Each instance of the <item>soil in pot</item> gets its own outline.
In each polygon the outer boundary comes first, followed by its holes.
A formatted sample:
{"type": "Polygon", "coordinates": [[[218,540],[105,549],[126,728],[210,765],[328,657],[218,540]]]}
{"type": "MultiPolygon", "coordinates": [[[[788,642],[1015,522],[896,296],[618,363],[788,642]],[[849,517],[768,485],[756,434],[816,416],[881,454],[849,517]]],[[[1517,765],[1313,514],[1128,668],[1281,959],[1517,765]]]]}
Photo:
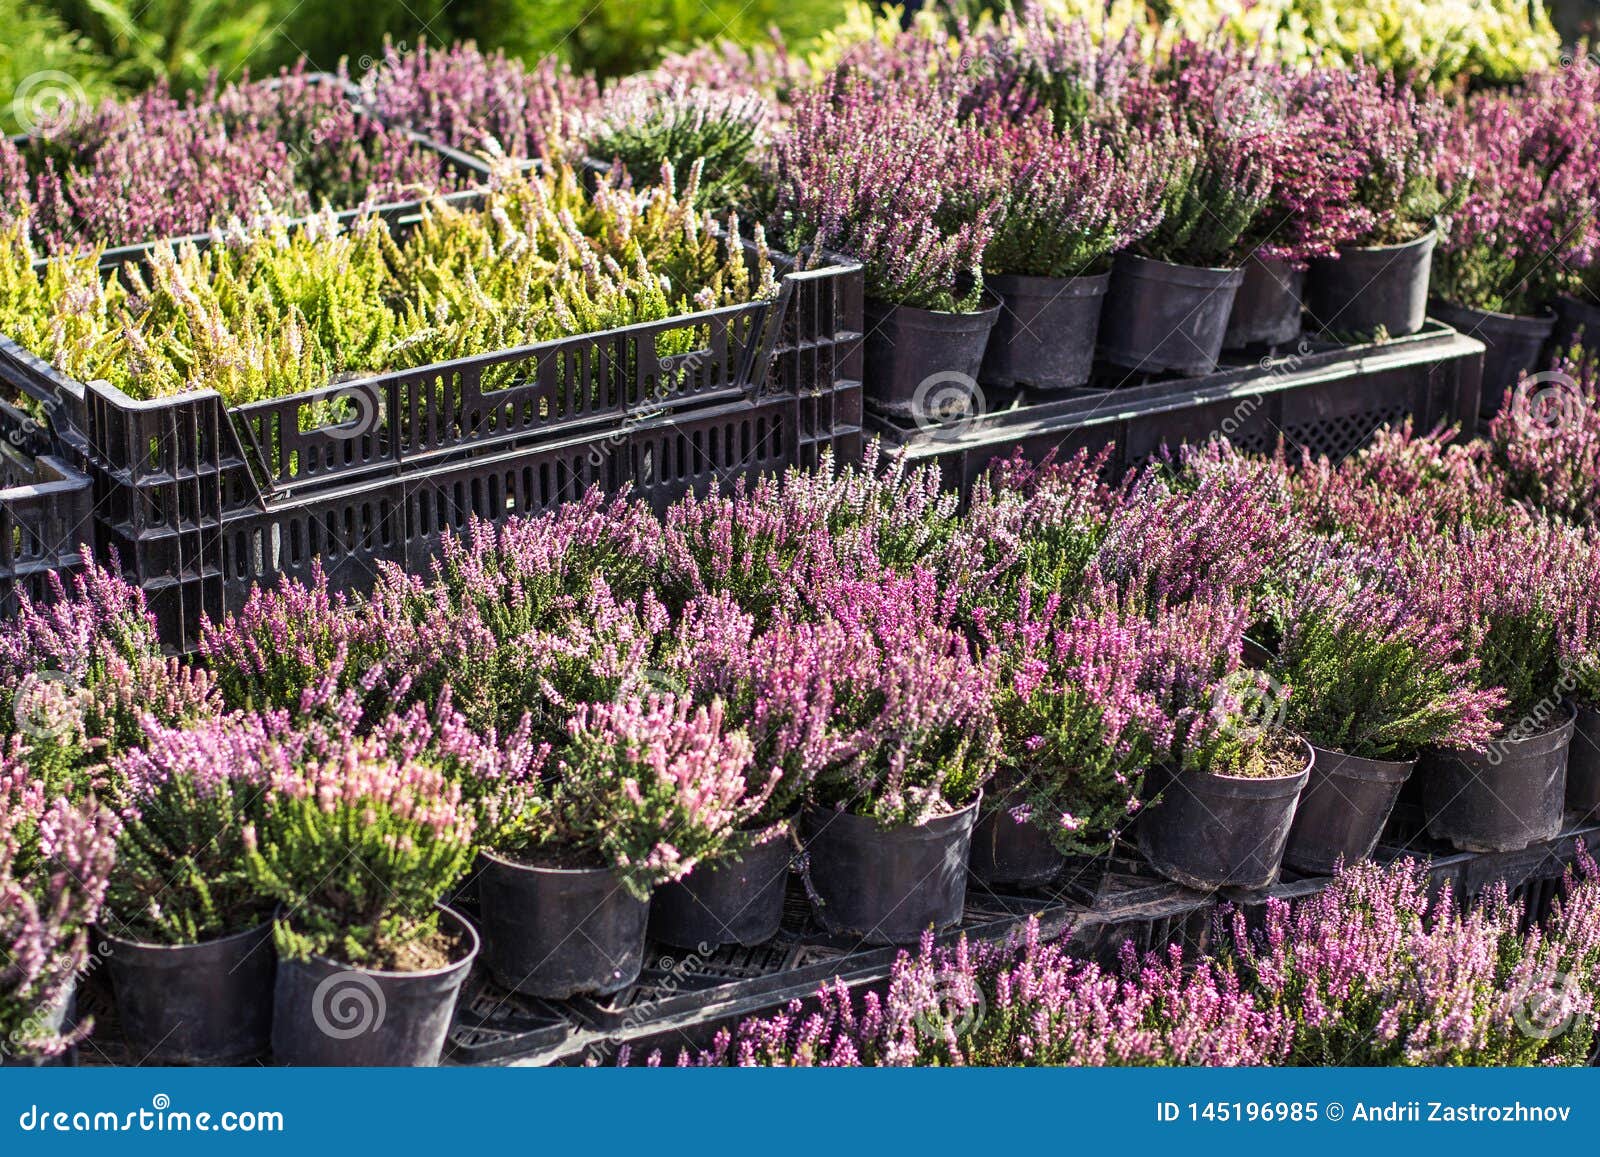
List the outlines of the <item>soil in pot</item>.
{"type": "Polygon", "coordinates": [[[1416,761],[1379,761],[1312,746],[1314,758],[1309,779],[1297,806],[1283,862],[1294,869],[1315,874],[1332,874],[1341,860],[1348,864],[1371,856],[1403,787],[1416,765],[1416,761]]]}
{"type": "Polygon", "coordinates": [[[959,923],[963,915],[972,836],[980,803],[979,799],[958,811],[918,824],[882,829],[874,819],[838,810],[811,806],[801,816],[817,919],[830,933],[854,936],[873,944],[912,944],[928,929],[944,929],[959,923]]]}
{"type": "Polygon", "coordinates": [[[1312,260],[1306,287],[1309,323],[1322,332],[1333,335],[1370,336],[1381,330],[1392,338],[1420,331],[1426,319],[1432,257],[1437,235],[1431,231],[1416,239],[1399,245],[1342,247],[1337,258],[1320,258],[1312,260]]]}
{"type": "Polygon", "coordinates": [[[498,984],[515,992],[559,1000],[583,993],[602,995],[617,992],[636,981],[641,970],[650,902],[633,897],[614,870],[601,867],[569,868],[541,865],[486,852],[477,880],[485,965],[498,984]]]}
{"type": "Polygon", "coordinates": [[[1507,394],[1523,373],[1534,370],[1556,321],[1553,313],[1535,317],[1505,314],[1460,307],[1444,302],[1434,302],[1431,309],[1434,316],[1458,331],[1483,343],[1485,347],[1479,406],[1480,418],[1490,419],[1501,409],[1507,394]]]}
{"type": "Polygon", "coordinates": [[[1314,757],[1309,744],[1297,739],[1287,744],[1279,762],[1298,771],[1273,777],[1240,777],[1158,768],[1147,777],[1146,795],[1154,801],[1142,811],[1137,824],[1139,848],[1153,867],[1170,879],[1189,887],[1207,891],[1222,887],[1265,889],[1277,880],[1299,798],[1309,778],[1314,757]]]}
{"type": "Polygon", "coordinates": [[[1600,820],[1600,709],[1577,703],[1573,738],[1570,745],[1566,795],[1566,808],[1572,818],[1580,824],[1600,820]]]}
{"type": "Polygon", "coordinates": [[[1562,294],[1556,301],[1556,322],[1551,338],[1551,351],[1556,354],[1566,353],[1576,344],[1588,352],[1600,351],[1600,304],[1592,300],[1562,294]]]}
{"type": "Polygon", "coordinates": [[[1067,858],[1057,850],[1046,834],[1030,821],[1018,822],[1011,810],[1024,801],[1020,793],[1008,796],[992,809],[984,809],[973,832],[970,865],[972,875],[987,885],[1042,886],[1061,874],[1067,858]]]}
{"type": "Polygon", "coordinates": [[[1243,269],[1214,269],[1177,265],[1125,253],[1117,256],[1099,333],[1100,355],[1107,361],[1130,370],[1147,373],[1178,372],[1190,375],[1208,374],[1216,368],[1234,299],[1244,277],[1243,269]]]}
{"type": "Polygon", "coordinates": [[[724,944],[759,945],[773,938],[779,930],[794,847],[792,841],[793,821],[785,821],[756,835],[738,857],[697,865],[684,879],[659,886],[651,897],[648,928],[650,937],[675,947],[710,950],[724,944]]]}
{"type": "Polygon", "coordinates": [[[1000,296],[1002,306],[989,339],[979,378],[986,385],[1056,390],[1083,385],[1090,379],[1103,304],[1110,281],[1110,273],[1070,278],[1000,275],[987,278],[988,287],[1000,296]]]}
{"type": "Polygon", "coordinates": [[[1481,852],[1515,851],[1555,837],[1561,829],[1565,807],[1568,756],[1576,723],[1576,713],[1568,706],[1563,721],[1535,735],[1493,741],[1486,752],[1435,750],[1424,754],[1417,770],[1428,834],[1462,851],[1481,852]]]}
{"type": "Polygon", "coordinates": [[[1279,346],[1295,342],[1300,336],[1304,289],[1307,273],[1305,266],[1274,258],[1263,258],[1252,255],[1244,264],[1244,277],[1234,299],[1222,347],[1232,350],[1254,345],[1279,346]]]}
{"type": "Polygon", "coordinates": [[[281,960],[277,967],[272,1026],[272,1053],[277,1064],[301,1066],[384,1066],[429,1067],[439,1063],[462,987],[479,950],[478,936],[470,923],[447,907],[441,909],[440,940],[429,948],[436,966],[409,971],[389,971],[360,968],[318,956],[306,961],[281,960]]]}
{"type": "Polygon", "coordinates": [[[929,426],[959,420],[981,410],[982,399],[976,385],[989,338],[1002,310],[998,300],[987,294],[978,311],[971,313],[948,313],[866,299],[864,311],[864,345],[863,396],[869,406],[881,412],[929,426]]]}
{"type": "Polygon", "coordinates": [[[233,1064],[265,1055],[270,1048],[276,956],[270,919],[246,931],[191,945],[148,944],[104,934],[105,957],[114,989],[120,1026],[132,1055],[145,1063],[169,1065],[233,1064]]]}

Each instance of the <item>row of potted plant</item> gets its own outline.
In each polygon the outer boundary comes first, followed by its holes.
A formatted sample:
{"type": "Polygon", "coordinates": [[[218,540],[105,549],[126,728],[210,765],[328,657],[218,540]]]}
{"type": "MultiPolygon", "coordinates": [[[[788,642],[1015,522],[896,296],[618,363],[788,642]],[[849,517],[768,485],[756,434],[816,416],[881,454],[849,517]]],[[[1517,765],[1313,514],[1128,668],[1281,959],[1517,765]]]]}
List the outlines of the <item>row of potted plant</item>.
{"type": "MultiPolygon", "coordinates": [[[[1435,889],[1417,861],[1352,865],[1312,899],[1269,901],[1259,928],[1238,911],[1220,913],[1212,952],[1187,961],[1179,946],[1142,955],[1127,943],[1115,970],[1073,958],[1063,944],[1042,942],[1036,922],[1010,941],[935,947],[931,936],[897,959],[885,990],[859,994],[841,982],[821,987],[815,999],[721,1032],[708,1050],[680,1050],[678,1065],[827,1066],[983,1065],[987,1066],[1586,1065],[1596,1045],[1596,1001],[1600,996],[1600,912],[1592,858],[1580,856],[1580,871],[1568,874],[1561,900],[1544,922],[1499,887],[1465,905],[1447,882],[1435,889]]],[[[664,1057],[656,1050],[637,1060],[659,1066],[664,1057]]]]}
{"type": "MultiPolygon", "coordinates": [[[[1466,849],[1521,849],[1600,809],[1594,749],[1570,741],[1600,718],[1600,642],[1594,633],[1600,559],[1591,530],[1562,516],[1599,439],[1593,366],[1573,366],[1572,456],[1543,453],[1547,433],[1520,393],[1489,441],[1461,446],[1396,431],[1342,464],[1249,458],[1218,442],[1106,486],[1098,458],[997,466],[961,513],[935,473],[869,457],[861,469],[802,471],[675,504],[662,519],[637,502],[600,497],[449,540],[429,575],[385,569],[370,596],[336,595],[323,580],[260,592],[188,661],[163,656],[139,592],[97,567],[0,630],[3,691],[15,765],[32,799],[115,811],[117,855],[97,921],[127,1032],[163,1060],[229,1060],[268,1051],[284,1063],[436,1060],[468,964],[477,954],[503,987],[550,998],[624,989],[639,973],[646,934],[671,944],[760,943],[776,932],[796,851],[821,924],[869,942],[906,942],[961,920],[967,879],[1033,882],[1058,873],[1067,857],[1132,836],[1159,870],[1196,887],[1268,885],[1284,861],[1317,872],[1369,855],[1412,768],[1431,832],[1466,849]],[[381,1032],[331,1033],[324,999],[352,976],[385,1011],[381,1032]]],[[[38,879],[25,856],[12,877],[38,879]]]]}

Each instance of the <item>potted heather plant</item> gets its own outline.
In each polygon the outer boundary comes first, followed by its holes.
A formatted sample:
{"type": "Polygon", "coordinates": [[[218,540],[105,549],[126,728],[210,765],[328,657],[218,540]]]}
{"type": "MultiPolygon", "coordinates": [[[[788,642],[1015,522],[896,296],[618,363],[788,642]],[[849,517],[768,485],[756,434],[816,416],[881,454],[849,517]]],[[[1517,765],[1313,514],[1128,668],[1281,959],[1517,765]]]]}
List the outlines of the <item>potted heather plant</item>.
{"type": "Polygon", "coordinates": [[[956,167],[962,134],[975,130],[957,121],[955,100],[930,86],[886,90],[861,76],[841,71],[795,99],[784,135],[773,144],[771,161],[774,198],[769,230],[786,251],[807,255],[831,250],[854,258],[863,264],[866,287],[864,393],[871,406],[896,417],[934,421],[972,406],[972,391],[1001,306],[982,286],[983,258],[1002,207],[993,201],[979,205],[962,194],[956,167]],[[893,131],[885,131],[884,103],[894,107],[893,131]]]}
{"type": "Polygon", "coordinates": [[[776,624],[761,640],[790,658],[791,668],[815,688],[809,710],[829,704],[824,750],[801,826],[816,917],[827,930],[880,944],[913,943],[924,931],[956,925],[964,912],[967,864],[983,786],[992,772],[999,744],[992,706],[993,670],[975,657],[965,633],[952,627],[951,600],[940,592],[931,573],[920,568],[908,576],[836,582],[825,601],[836,613],[816,621],[776,624]]]}
{"type": "Polygon", "coordinates": [[[1155,736],[1156,762],[1145,782],[1145,805],[1137,826],[1139,847],[1154,868],[1180,884],[1208,891],[1223,886],[1263,889],[1277,880],[1299,797],[1310,775],[1313,756],[1307,743],[1284,729],[1283,712],[1289,691],[1262,672],[1241,666],[1243,635],[1253,616],[1248,600],[1214,594],[1176,605],[1155,602],[1147,610],[1156,628],[1150,635],[1148,662],[1162,675],[1156,686],[1163,724],[1155,736]]]}
{"type": "Polygon", "coordinates": [[[123,1035],[136,1056],[162,1064],[230,1064],[258,1057],[269,1051],[276,953],[272,943],[272,900],[256,889],[246,868],[245,829],[260,820],[262,794],[272,755],[284,738],[287,717],[236,714],[192,728],[168,728],[149,720],[144,741],[116,762],[113,779],[119,786],[122,824],[101,927],[123,1035]]]}
{"type": "Polygon", "coordinates": [[[684,696],[651,694],[578,707],[553,774],[532,807],[502,810],[498,824],[488,831],[476,876],[487,967],[498,983],[513,991],[550,998],[617,992],[635,981],[641,968],[652,886],[686,876],[701,860],[716,859],[736,844],[735,833],[755,825],[778,782],[778,772],[763,774],[752,767],[753,747],[745,733],[725,726],[722,703],[697,708],[684,696]]]}
{"type": "Polygon", "coordinates": [[[90,928],[99,915],[115,852],[116,817],[91,799],[74,802],[31,773],[18,745],[13,741],[0,764],[0,952],[7,964],[0,972],[0,1065],[36,1066],[69,1063],[69,1049],[89,1033],[90,1023],[71,1024],[77,977],[88,959],[90,928]]]}
{"type": "Polygon", "coordinates": [[[1045,597],[1035,618],[1029,591],[1023,588],[1019,619],[985,632],[987,646],[1002,658],[994,703],[1001,740],[997,771],[972,841],[972,874],[987,884],[1041,885],[1060,873],[1068,855],[1106,851],[1139,804],[1139,793],[1162,722],[1142,636],[1155,625],[1141,615],[1123,616],[1117,599],[1101,589],[1080,608],[1065,607],[1054,594],[1045,597]]]}
{"type": "Polygon", "coordinates": [[[1102,355],[1112,363],[1134,371],[1204,374],[1215,370],[1235,296],[1243,280],[1241,241],[1269,201],[1273,180],[1269,159],[1248,137],[1191,127],[1184,112],[1167,115],[1168,127],[1156,130],[1153,146],[1157,164],[1166,177],[1159,224],[1130,250],[1117,257],[1099,336],[1102,355]]]}
{"type": "Polygon", "coordinates": [[[1159,219],[1162,182],[1149,141],[1132,132],[1105,132],[1088,125],[1058,130],[1048,109],[1009,110],[990,106],[977,116],[984,128],[967,137],[973,153],[960,168],[963,173],[978,175],[979,196],[998,200],[1004,213],[984,256],[985,282],[1004,302],[981,366],[983,383],[1059,390],[1088,382],[1112,256],[1151,230],[1159,219]]]}
{"type": "Polygon", "coordinates": [[[479,948],[474,927],[437,901],[470,864],[476,827],[475,810],[463,802],[461,786],[429,757],[395,748],[381,734],[358,738],[343,727],[314,725],[268,752],[267,786],[257,819],[244,828],[245,868],[256,892],[280,904],[272,932],[278,955],[271,1038],[273,1059],[285,1065],[434,1065],[440,1057],[460,990],[479,948]]]}
{"type": "Polygon", "coordinates": [[[1284,726],[1308,740],[1315,756],[1311,776],[1297,808],[1284,862],[1299,871],[1327,874],[1370,855],[1422,750],[1431,747],[1481,748],[1494,733],[1493,714],[1505,704],[1501,691],[1474,684],[1475,660],[1461,657],[1459,643],[1446,624],[1431,619],[1393,561],[1339,551],[1317,560],[1291,578],[1272,617],[1278,643],[1268,669],[1272,677],[1295,690],[1287,701],[1284,726]]]}
{"type": "Polygon", "coordinates": [[[1576,147],[1558,138],[1570,130],[1570,112],[1532,94],[1480,95],[1457,111],[1446,156],[1447,184],[1459,190],[1433,260],[1434,316],[1486,344],[1479,414],[1491,419],[1520,374],[1533,369],[1556,323],[1551,301],[1571,270],[1589,265],[1600,252],[1600,236],[1593,221],[1600,203],[1600,164],[1591,147],[1576,147]]]}
{"type": "Polygon", "coordinates": [[[1448,116],[1440,99],[1365,65],[1343,70],[1317,70],[1311,97],[1329,111],[1329,147],[1355,158],[1358,172],[1349,234],[1340,238],[1336,257],[1313,259],[1307,282],[1308,309],[1314,326],[1331,334],[1404,336],[1418,331],[1425,321],[1437,219],[1448,205],[1439,183],[1448,116]]]}
{"type": "Polygon", "coordinates": [[[1464,656],[1477,659],[1476,684],[1502,690],[1505,705],[1494,715],[1495,733],[1483,751],[1443,746],[1426,752],[1417,769],[1428,833],[1464,851],[1494,852],[1518,850],[1559,833],[1565,808],[1568,755],[1575,728],[1575,712],[1569,698],[1577,688],[1583,661],[1593,650],[1594,599],[1600,588],[1600,560],[1582,532],[1545,517],[1530,516],[1490,528],[1465,527],[1422,546],[1416,593],[1429,601],[1430,612],[1462,639],[1464,656]]]}

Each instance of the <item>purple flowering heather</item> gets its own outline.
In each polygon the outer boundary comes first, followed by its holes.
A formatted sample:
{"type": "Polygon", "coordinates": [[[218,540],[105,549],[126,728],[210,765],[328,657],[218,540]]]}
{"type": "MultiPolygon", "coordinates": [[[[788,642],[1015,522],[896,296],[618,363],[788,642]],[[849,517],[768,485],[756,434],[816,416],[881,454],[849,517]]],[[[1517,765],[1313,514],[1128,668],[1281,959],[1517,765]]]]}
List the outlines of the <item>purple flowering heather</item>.
{"type": "Polygon", "coordinates": [[[682,878],[698,863],[733,849],[738,832],[755,824],[783,774],[776,767],[757,767],[750,737],[725,723],[725,708],[719,700],[697,708],[685,697],[652,695],[618,703],[583,705],[574,713],[552,784],[536,809],[497,838],[496,850],[522,853],[569,868],[601,864],[615,869],[627,888],[646,899],[652,885],[682,878]]]}
{"type": "Polygon", "coordinates": [[[885,131],[884,106],[889,89],[860,74],[839,71],[794,99],[787,132],[772,146],[770,183],[776,200],[768,219],[768,233],[783,250],[807,255],[822,249],[845,254],[863,262],[868,295],[884,302],[952,312],[972,312],[981,300],[983,257],[1002,209],[997,203],[972,204],[953,179],[961,134],[974,130],[956,123],[954,98],[931,84],[894,90],[894,131],[885,131]]]}
{"type": "Polygon", "coordinates": [[[1564,897],[1547,923],[1523,933],[1528,913],[1498,884],[1464,913],[1448,882],[1434,886],[1425,864],[1404,860],[1383,868],[1366,862],[1347,868],[1324,893],[1292,907],[1278,899],[1268,900],[1264,930],[1252,935],[1241,912],[1231,916],[1232,957],[1261,1006],[1293,1020],[1293,1044],[1288,1063],[1322,1065],[1485,1065],[1586,1064],[1593,1045],[1596,1003],[1600,996],[1600,891],[1592,858],[1581,855],[1581,876],[1568,873],[1564,897]]]}
{"type": "Polygon", "coordinates": [[[56,1056],[88,1034],[93,1025],[86,1021],[62,1033],[59,1015],[88,956],[90,926],[98,919],[115,853],[116,817],[90,799],[78,804],[55,796],[29,771],[14,741],[0,760],[0,1055],[36,1058],[56,1056]]]}
{"type": "Polygon", "coordinates": [[[486,56],[470,40],[444,49],[423,43],[405,53],[387,44],[382,62],[358,81],[363,101],[387,122],[409,125],[445,144],[473,152],[492,151],[508,157],[552,160],[569,156],[581,116],[598,100],[599,93],[593,77],[577,76],[553,53],[530,68],[498,51],[486,56]]]}
{"type": "Polygon", "coordinates": [[[1497,472],[1506,494],[1515,501],[1524,502],[1582,525],[1593,525],[1600,514],[1600,362],[1566,359],[1555,364],[1558,379],[1524,383],[1510,393],[1504,407],[1489,425],[1488,436],[1497,472]]]}
{"type": "Polygon", "coordinates": [[[1273,615],[1279,638],[1271,673],[1294,690],[1286,705],[1285,722],[1289,729],[1320,747],[1370,759],[1409,759],[1428,747],[1481,748],[1496,734],[1495,714],[1506,706],[1503,691],[1475,685],[1477,659],[1462,655],[1461,641],[1448,624],[1431,618],[1396,558],[1331,546],[1321,558],[1287,568],[1280,576],[1283,587],[1273,615]]]}
{"type": "Polygon", "coordinates": [[[1572,286],[1575,270],[1587,268],[1600,259],[1600,138],[1600,116],[1592,109],[1515,94],[1480,94],[1456,110],[1445,155],[1444,182],[1454,201],[1434,258],[1432,291],[1446,301],[1468,308],[1525,315],[1543,312],[1560,289],[1572,286]]]}
{"type": "Polygon", "coordinates": [[[1231,1066],[1281,1063],[1289,1050],[1292,1021],[1285,1013],[1259,1005],[1231,973],[1208,964],[1187,968],[1178,947],[1141,958],[1130,944],[1124,948],[1119,971],[1072,958],[1061,944],[1042,944],[1036,920],[1009,941],[969,943],[965,936],[952,947],[938,948],[926,934],[915,957],[903,952],[894,964],[886,992],[867,991],[860,999],[842,981],[824,985],[816,997],[821,1008],[809,1013],[800,1001],[773,1017],[744,1021],[735,1033],[721,1032],[710,1050],[679,1055],[681,1065],[836,1067],[936,1065],[1021,1066],[1231,1066]]]}
{"type": "Polygon", "coordinates": [[[74,130],[20,147],[0,140],[0,221],[29,206],[33,236],[49,251],[106,244],[113,246],[197,233],[272,211],[304,216],[329,202],[336,208],[426,195],[454,187],[456,181],[438,155],[413,144],[407,136],[354,109],[340,87],[312,81],[301,66],[269,80],[210,87],[181,101],[159,86],[128,102],[107,101],[74,130]]]}
{"type": "Polygon", "coordinates": [[[0,727],[23,732],[34,770],[49,779],[54,788],[78,792],[95,784],[103,761],[137,742],[142,736],[140,717],[147,713],[170,724],[207,718],[220,708],[212,676],[205,671],[164,655],[144,595],[113,570],[91,562],[82,572],[65,580],[58,574],[49,575],[50,595],[40,604],[21,591],[16,615],[0,625],[0,727]]]}

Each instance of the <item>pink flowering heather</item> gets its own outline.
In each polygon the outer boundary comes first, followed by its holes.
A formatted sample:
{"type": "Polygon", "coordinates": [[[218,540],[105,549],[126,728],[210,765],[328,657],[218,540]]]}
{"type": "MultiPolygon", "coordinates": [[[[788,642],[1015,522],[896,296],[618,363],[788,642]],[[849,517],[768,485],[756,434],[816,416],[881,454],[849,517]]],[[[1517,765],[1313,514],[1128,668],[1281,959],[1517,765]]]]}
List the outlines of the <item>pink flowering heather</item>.
{"type": "Polygon", "coordinates": [[[1502,410],[1490,423],[1488,435],[1498,476],[1507,496],[1582,525],[1593,525],[1600,514],[1600,365],[1592,360],[1568,360],[1558,362],[1555,369],[1569,379],[1525,384],[1510,392],[1502,410]]]}
{"type": "Polygon", "coordinates": [[[1571,668],[1596,652],[1597,630],[1596,599],[1600,597],[1600,552],[1582,531],[1554,520],[1532,517],[1495,528],[1467,528],[1414,545],[1415,597],[1423,603],[1425,612],[1461,641],[1461,659],[1477,661],[1474,681],[1481,689],[1502,688],[1506,702],[1494,719],[1500,728],[1515,735],[1540,733],[1559,721],[1564,697],[1570,692],[1571,668]]]}
{"type": "Polygon", "coordinates": [[[455,180],[438,156],[354,109],[339,86],[314,83],[300,68],[268,81],[211,87],[180,102],[160,86],[128,102],[106,101],[82,124],[65,133],[21,146],[0,140],[0,213],[29,212],[34,236],[47,250],[129,244],[202,232],[269,211],[305,215],[330,202],[335,208],[427,195],[454,186],[455,180]]]}
{"type": "Polygon", "coordinates": [[[1289,550],[1298,534],[1286,491],[1273,474],[1256,470],[1249,462],[1219,444],[1186,454],[1186,466],[1175,475],[1165,463],[1153,462],[1126,484],[1123,496],[1111,514],[1096,561],[1098,572],[1126,587],[1141,589],[1157,600],[1179,600],[1248,591],[1257,586],[1271,563],[1289,550]]]}
{"type": "Polygon", "coordinates": [[[728,493],[715,484],[705,498],[689,496],[672,505],[665,517],[663,584],[667,593],[680,598],[725,591],[763,622],[779,607],[793,611],[815,599],[821,576],[836,573],[865,576],[887,569],[906,571],[936,555],[957,530],[956,496],[943,488],[936,467],[910,468],[902,457],[882,458],[876,441],[867,444],[860,465],[840,467],[829,452],[815,470],[790,469],[781,478],[769,476],[752,483],[740,479],[728,493]]]}
{"type": "Polygon", "coordinates": [[[1318,559],[1286,568],[1274,621],[1279,638],[1271,673],[1295,690],[1287,702],[1285,721],[1290,730],[1322,748],[1370,759],[1413,759],[1428,747],[1481,748],[1496,734],[1495,715],[1507,705],[1501,689],[1476,685],[1476,658],[1462,655],[1462,645],[1449,624],[1433,619],[1397,560],[1390,557],[1331,547],[1318,559]]]}
{"type": "MultiPolygon", "coordinates": [[[[1479,94],[1456,110],[1446,154],[1445,183],[1455,197],[1434,261],[1432,291],[1446,301],[1469,308],[1525,315],[1545,311],[1557,292],[1572,285],[1575,270],[1587,268],[1600,259],[1600,140],[1600,116],[1590,107],[1539,99],[1538,94],[1479,94]]],[[[1600,71],[1586,62],[1575,67],[1588,72],[1600,71]]]]}
{"type": "Polygon", "coordinates": [[[868,991],[860,998],[842,982],[822,986],[814,1013],[798,1001],[773,1017],[744,1021],[735,1033],[721,1032],[710,1050],[679,1055],[681,1065],[833,1067],[938,1065],[1019,1066],[1232,1066],[1282,1063],[1290,1046],[1292,1018],[1258,1003],[1228,971],[1206,964],[1187,968],[1178,947],[1142,958],[1128,945],[1116,972],[1071,957],[1062,945],[1041,943],[1036,921],[1030,921],[1023,934],[1008,941],[970,944],[964,936],[954,947],[937,948],[927,933],[916,956],[903,952],[894,964],[886,992],[868,991]]]}
{"type": "Polygon", "coordinates": [[[958,145],[967,152],[956,162],[978,198],[997,200],[1004,210],[983,261],[987,273],[1073,278],[1106,272],[1112,256],[1155,228],[1161,217],[1161,195],[1168,175],[1159,167],[1152,142],[1139,134],[1084,125],[1058,129],[1049,108],[1037,107],[1030,95],[1020,109],[991,105],[977,110],[978,131],[959,136],[958,145]]]}
{"type": "Polygon", "coordinates": [[[389,122],[408,125],[448,145],[474,152],[493,151],[512,158],[551,159],[568,156],[580,118],[599,98],[593,78],[576,76],[556,55],[547,56],[531,68],[498,52],[486,56],[470,41],[439,49],[424,42],[408,53],[386,44],[383,61],[359,81],[363,101],[380,117],[389,122]]]}
{"type": "Polygon", "coordinates": [[[1291,905],[1269,899],[1263,931],[1252,935],[1242,914],[1233,914],[1231,956],[1260,1005],[1293,1021],[1293,1044],[1288,1063],[1322,1065],[1485,1065],[1586,1064],[1594,1041],[1596,1002],[1600,997],[1600,893],[1593,860],[1583,855],[1580,876],[1568,874],[1565,897],[1545,925],[1523,933],[1527,914],[1499,883],[1464,913],[1448,884],[1432,885],[1426,865],[1404,860],[1384,868],[1366,861],[1348,868],[1320,895],[1291,905]]]}
{"type": "Polygon", "coordinates": [[[652,885],[682,878],[698,863],[733,849],[739,832],[754,825],[782,775],[777,768],[763,769],[752,763],[754,748],[745,732],[727,726],[721,701],[697,708],[685,697],[655,694],[614,704],[588,704],[576,710],[547,798],[497,850],[523,853],[566,867],[606,866],[614,869],[632,893],[646,899],[652,885]]]}
{"type": "Polygon", "coordinates": [[[22,591],[17,615],[0,625],[0,726],[7,732],[19,729],[28,745],[33,768],[59,790],[79,790],[93,785],[105,760],[140,740],[140,715],[147,713],[168,723],[203,719],[220,707],[209,674],[163,654],[143,593],[110,570],[90,562],[83,572],[66,580],[50,575],[51,594],[39,604],[22,591]]]}
{"type": "Polygon", "coordinates": [[[477,810],[465,803],[461,786],[432,760],[397,757],[379,735],[360,739],[343,736],[332,746],[286,740],[268,753],[260,818],[243,829],[247,878],[260,896],[284,906],[275,931],[279,951],[295,960],[321,954],[352,965],[405,969],[439,941],[437,900],[469,867],[474,846],[477,810]]]}
{"type": "Polygon", "coordinates": [[[1439,180],[1446,145],[1449,113],[1441,98],[1430,91],[1420,92],[1369,65],[1355,65],[1345,69],[1314,69],[1296,97],[1319,110],[1328,128],[1323,137],[1325,147],[1340,156],[1355,158],[1356,174],[1354,193],[1339,241],[1343,244],[1372,245],[1395,244],[1415,239],[1431,229],[1435,218],[1447,205],[1439,180]]]}
{"type": "Polygon", "coordinates": [[[98,918],[114,856],[116,821],[111,813],[90,799],[77,804],[53,795],[30,773],[14,741],[0,761],[0,1056],[34,1058],[56,1056],[87,1034],[92,1025],[84,1022],[63,1033],[59,1017],[88,955],[89,928],[98,918]]]}
{"type": "Polygon", "coordinates": [[[861,75],[840,71],[794,99],[787,132],[772,146],[770,183],[775,202],[767,222],[767,232],[784,251],[808,255],[822,249],[854,257],[864,264],[868,295],[885,303],[956,312],[973,311],[981,301],[984,254],[1002,210],[998,203],[972,204],[955,178],[960,134],[971,130],[956,124],[954,98],[932,85],[894,89],[894,131],[885,131],[884,105],[889,89],[861,75]]]}

